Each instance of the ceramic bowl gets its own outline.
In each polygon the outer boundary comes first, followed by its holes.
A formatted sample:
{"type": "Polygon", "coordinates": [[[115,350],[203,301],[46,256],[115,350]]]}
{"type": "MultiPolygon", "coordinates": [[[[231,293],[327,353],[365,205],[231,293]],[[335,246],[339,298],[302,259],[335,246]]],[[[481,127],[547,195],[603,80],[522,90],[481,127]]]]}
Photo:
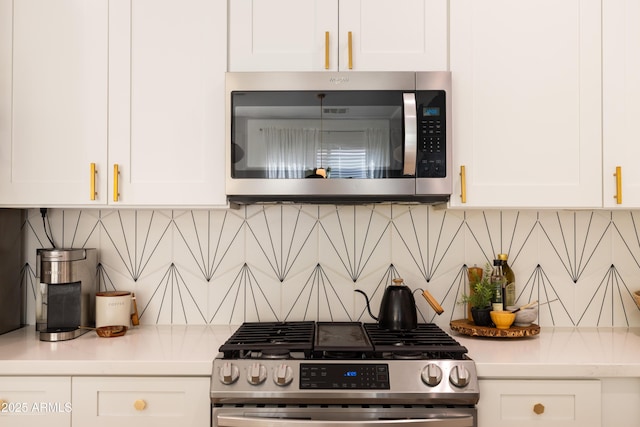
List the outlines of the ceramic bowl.
{"type": "Polygon", "coordinates": [[[516,318],[516,314],[509,311],[491,311],[490,316],[497,329],[508,329],[512,325],[516,318]]]}
{"type": "MultiPolygon", "coordinates": [[[[525,327],[529,326],[537,319],[538,315],[538,305],[531,307],[522,309],[517,312],[514,322],[514,326],[525,327]]],[[[512,307],[507,307],[507,310],[511,311],[517,309],[517,305],[512,307]]]]}

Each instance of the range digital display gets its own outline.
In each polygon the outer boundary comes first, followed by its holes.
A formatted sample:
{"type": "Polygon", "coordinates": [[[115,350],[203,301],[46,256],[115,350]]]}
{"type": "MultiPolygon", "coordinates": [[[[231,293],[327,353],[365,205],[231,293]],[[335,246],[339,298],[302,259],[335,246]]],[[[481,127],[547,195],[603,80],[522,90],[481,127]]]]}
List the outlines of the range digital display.
{"type": "Polygon", "coordinates": [[[300,389],[390,389],[389,378],[389,370],[387,364],[322,364],[304,363],[300,365],[300,389]]]}

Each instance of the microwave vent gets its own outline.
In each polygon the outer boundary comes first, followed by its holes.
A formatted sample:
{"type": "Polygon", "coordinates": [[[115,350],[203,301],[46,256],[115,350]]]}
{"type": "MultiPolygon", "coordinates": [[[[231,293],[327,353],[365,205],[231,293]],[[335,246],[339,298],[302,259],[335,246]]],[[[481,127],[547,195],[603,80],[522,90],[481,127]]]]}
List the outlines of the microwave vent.
{"type": "Polygon", "coordinates": [[[324,108],[323,111],[324,114],[347,114],[349,109],[347,108],[324,108]]]}

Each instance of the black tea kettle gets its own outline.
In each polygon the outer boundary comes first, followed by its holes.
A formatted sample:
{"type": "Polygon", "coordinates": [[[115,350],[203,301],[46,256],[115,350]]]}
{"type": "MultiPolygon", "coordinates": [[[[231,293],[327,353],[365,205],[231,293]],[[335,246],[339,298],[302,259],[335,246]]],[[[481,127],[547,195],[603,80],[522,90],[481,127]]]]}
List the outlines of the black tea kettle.
{"type": "Polygon", "coordinates": [[[380,328],[392,331],[405,331],[412,330],[417,328],[417,313],[415,301],[413,294],[410,288],[403,284],[403,279],[395,278],[392,285],[386,287],[381,303],[378,317],[374,316],[371,310],[368,296],[362,291],[357,289],[354,291],[364,295],[366,299],[367,309],[372,318],[376,320],[380,328]]]}

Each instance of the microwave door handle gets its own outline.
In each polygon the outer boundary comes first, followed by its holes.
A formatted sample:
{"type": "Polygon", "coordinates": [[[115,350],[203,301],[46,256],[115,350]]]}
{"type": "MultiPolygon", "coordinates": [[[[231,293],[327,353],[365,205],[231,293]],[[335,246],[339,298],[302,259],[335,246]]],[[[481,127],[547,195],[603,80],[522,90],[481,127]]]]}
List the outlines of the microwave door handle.
{"type": "Polygon", "coordinates": [[[404,153],[403,176],[416,176],[417,140],[417,119],[416,98],[415,93],[403,93],[403,107],[405,135],[404,136],[404,153]]]}
{"type": "Polygon", "coordinates": [[[297,427],[303,424],[307,426],[320,427],[431,427],[472,427],[474,424],[473,416],[432,418],[424,419],[371,420],[342,421],[338,420],[305,420],[302,423],[300,419],[267,418],[226,415],[219,415],[217,419],[219,427],[259,427],[263,426],[276,427],[297,427]]]}

